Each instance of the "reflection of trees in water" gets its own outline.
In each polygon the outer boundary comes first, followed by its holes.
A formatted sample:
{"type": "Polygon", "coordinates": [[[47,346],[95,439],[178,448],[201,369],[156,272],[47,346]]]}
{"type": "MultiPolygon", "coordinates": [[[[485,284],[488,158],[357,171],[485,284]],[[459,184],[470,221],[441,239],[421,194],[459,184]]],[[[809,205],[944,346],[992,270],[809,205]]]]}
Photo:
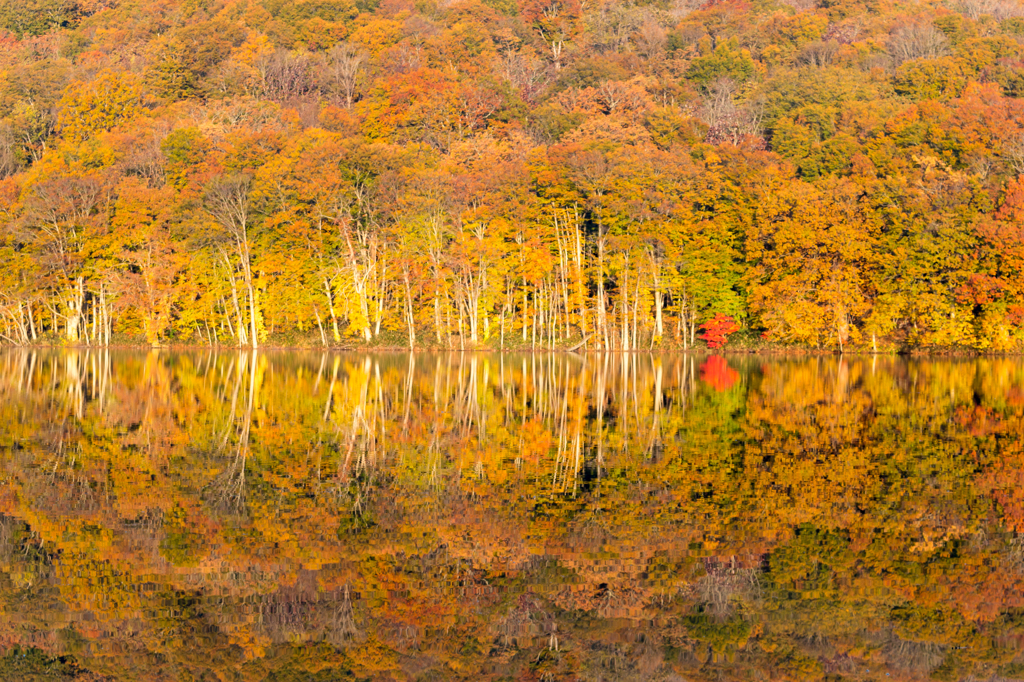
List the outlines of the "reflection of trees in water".
{"type": "Polygon", "coordinates": [[[110,352],[105,349],[70,349],[58,353],[24,349],[15,349],[0,353],[0,397],[22,402],[27,398],[41,398],[52,409],[74,419],[83,419],[87,406],[96,401],[101,412],[108,402],[112,380],[112,364],[110,352]]]}
{"type": "Polygon", "coordinates": [[[356,643],[362,638],[362,633],[357,626],[350,593],[349,586],[345,584],[340,602],[337,602],[331,613],[331,618],[328,622],[327,633],[327,641],[336,646],[341,647],[356,643]]]}
{"type": "MultiPolygon", "coordinates": [[[[439,355],[425,360],[409,355],[404,370],[382,378],[380,358],[364,357],[354,361],[324,354],[313,391],[326,389],[321,426],[310,447],[323,486],[365,479],[364,473],[388,462],[389,454],[408,457],[408,447],[399,450],[388,438],[406,438],[424,419],[432,423],[422,447],[429,482],[439,490],[458,478],[451,469],[465,464],[478,480],[488,477],[488,450],[508,448],[508,442],[494,440],[499,428],[517,435],[520,447],[513,459],[518,469],[529,462],[522,455],[531,447],[521,426],[539,424],[552,435],[549,453],[551,490],[577,493],[585,469],[604,474],[609,435],[615,434],[615,454],[637,447],[652,456],[661,451],[665,407],[683,407],[694,389],[690,359],[669,360],[642,355],[489,357],[472,354],[439,355]],[[323,466],[328,459],[335,463],[330,477],[323,466]],[[670,390],[665,379],[671,375],[679,385],[670,390]],[[473,457],[467,461],[460,456],[470,450],[473,457]]],[[[165,467],[177,444],[185,442],[211,456],[231,453],[208,492],[210,502],[223,509],[242,509],[246,497],[254,402],[259,402],[258,365],[262,358],[243,352],[225,356],[212,352],[182,360],[153,350],[132,376],[115,376],[109,351],[73,351],[59,356],[27,352],[5,354],[0,361],[0,390],[23,402],[29,392],[50,401],[57,395],[62,402],[48,407],[57,422],[81,423],[90,409],[118,434],[122,447],[148,453],[155,467],[165,467]],[[182,405],[182,384],[187,384],[206,405],[182,405]],[[214,427],[211,417],[219,412],[222,426],[214,427]],[[190,413],[201,419],[183,423],[190,413]]],[[[368,497],[357,493],[359,505],[368,497]]]]}
{"type": "MultiPolygon", "coordinates": [[[[83,353],[75,360],[42,354],[0,355],[0,398],[13,434],[0,466],[14,493],[0,501],[44,521],[41,532],[59,539],[61,523],[101,528],[104,558],[83,567],[128,583],[169,532],[173,507],[188,535],[182,561],[155,561],[146,567],[175,594],[191,594],[223,632],[242,632],[263,643],[318,642],[349,648],[373,640],[408,657],[435,655],[441,636],[426,623],[436,612],[460,622],[452,629],[509,661],[539,658],[537,679],[571,655],[587,659],[582,679],[659,679],[668,664],[709,673],[771,664],[779,675],[855,674],[848,644],[860,631],[834,631],[860,616],[830,615],[835,603],[878,620],[870,651],[883,665],[921,677],[954,651],[948,644],[923,644],[880,635],[895,596],[910,601],[920,587],[889,567],[899,559],[908,570],[937,575],[935,591],[961,608],[971,587],[991,590],[996,607],[966,614],[982,628],[1014,594],[1024,559],[1020,537],[1009,534],[978,473],[1007,453],[1020,427],[1017,403],[986,405],[981,370],[941,375],[916,366],[885,374],[885,361],[787,360],[747,373],[731,389],[702,383],[694,359],[643,356],[325,355],[295,360],[242,353],[172,356],[156,353],[104,371],[102,356],[83,353]],[[789,556],[791,573],[764,571],[757,552],[783,557],[801,528],[839,529],[827,557],[820,540],[789,556]],[[839,577],[854,571],[870,586],[896,584],[887,593],[854,595],[839,577]],[[785,643],[773,656],[743,642],[753,628],[785,643]],[[872,541],[894,555],[855,560],[872,541]],[[192,443],[194,458],[181,457],[180,443],[192,443]],[[353,564],[331,574],[339,555],[353,564]],[[402,608],[369,608],[387,598],[402,608]],[[319,576],[295,578],[307,565],[319,576]],[[35,415],[23,429],[15,416],[35,415]],[[660,645],[673,648],[667,664],[660,645]]],[[[24,548],[49,546],[37,538],[27,543],[0,517],[0,560],[24,562],[24,548]]],[[[108,626],[148,634],[149,616],[108,626]]],[[[115,588],[97,577],[87,589],[111,596],[115,588]]],[[[38,565],[71,563],[67,551],[38,565]]],[[[188,632],[172,622],[167,636],[188,632]]]]}
{"type": "Polygon", "coordinates": [[[748,602],[757,597],[760,591],[761,558],[752,556],[741,561],[735,556],[730,556],[726,561],[716,557],[705,558],[705,574],[694,583],[693,590],[699,606],[716,618],[726,618],[733,614],[739,602],[748,602]]]}
{"type": "Polygon", "coordinates": [[[948,647],[943,644],[907,641],[891,633],[882,646],[882,655],[889,666],[895,670],[913,673],[926,674],[941,664],[947,655],[948,647]]]}
{"type": "Polygon", "coordinates": [[[645,682],[649,680],[657,680],[661,682],[683,682],[684,678],[675,673],[666,666],[664,649],[655,637],[650,637],[644,632],[632,630],[622,634],[626,641],[593,645],[587,653],[580,679],[588,681],[645,682]]]}
{"type": "MultiPolygon", "coordinates": [[[[344,483],[354,476],[359,476],[383,462],[385,454],[384,445],[385,441],[384,430],[387,419],[384,414],[385,405],[378,363],[373,363],[366,357],[359,371],[350,373],[346,380],[352,384],[346,387],[347,399],[342,405],[347,408],[348,415],[343,408],[334,417],[333,427],[341,434],[343,456],[339,458],[337,476],[340,482],[344,483]]],[[[330,409],[330,398],[325,412],[330,409]]],[[[332,388],[336,380],[332,376],[332,388]]]]}
{"type": "Polygon", "coordinates": [[[250,451],[250,434],[257,387],[257,351],[250,353],[240,353],[232,361],[235,377],[229,414],[223,428],[223,433],[219,440],[217,454],[223,457],[233,439],[234,445],[221,471],[207,487],[203,495],[211,506],[224,513],[244,516],[246,509],[246,465],[250,451]],[[239,406],[240,396],[246,383],[248,387],[244,394],[244,406],[239,406]]]}
{"type": "MultiPolygon", "coordinates": [[[[57,576],[57,562],[61,559],[54,553],[52,544],[44,542],[37,531],[18,519],[0,513],[0,615],[0,650],[9,647],[13,641],[25,646],[52,648],[56,643],[55,628],[38,627],[42,623],[51,623],[62,611],[57,576]]],[[[4,670],[0,667],[0,679],[4,670]]],[[[5,679],[21,679],[14,677],[5,679]]]]}
{"type": "Polygon", "coordinates": [[[159,548],[165,533],[164,515],[163,510],[155,506],[147,508],[132,518],[121,518],[114,528],[120,541],[130,552],[145,556],[159,556],[159,548]]]}
{"type": "Polygon", "coordinates": [[[8,516],[0,514],[0,562],[7,563],[16,552],[14,539],[15,527],[21,523],[8,516]]]}
{"type": "Polygon", "coordinates": [[[6,515],[0,514],[0,564],[19,564],[23,569],[23,576],[31,576],[32,581],[48,580],[53,574],[53,555],[36,532],[23,522],[6,515]]]}
{"type": "MultiPolygon", "coordinates": [[[[606,469],[606,455],[637,451],[654,458],[663,450],[663,415],[667,405],[675,405],[676,410],[685,408],[689,394],[695,387],[690,378],[692,360],[685,358],[668,359],[641,355],[561,356],[532,355],[518,358],[498,357],[495,368],[487,357],[438,357],[433,375],[435,413],[451,420],[447,431],[443,422],[433,433],[431,447],[447,433],[456,448],[472,438],[482,446],[474,451],[480,453],[491,441],[490,432],[499,427],[515,433],[518,447],[513,460],[518,471],[528,462],[550,454],[550,490],[577,495],[585,472],[591,470],[601,479],[606,469]],[[540,424],[550,436],[550,445],[541,453],[530,430],[540,424]],[[667,375],[678,380],[679,398],[668,394],[667,375]]],[[[484,463],[478,455],[472,464],[475,477],[484,477],[484,463]]],[[[432,461],[431,476],[436,479],[437,463],[432,461]]]]}
{"type": "MultiPolygon", "coordinates": [[[[336,355],[333,359],[322,415],[316,426],[316,442],[311,446],[308,457],[315,458],[315,490],[318,497],[330,503],[332,508],[348,510],[357,526],[368,518],[382,478],[387,478],[383,466],[387,456],[385,431],[392,415],[387,415],[379,364],[368,357],[341,375],[342,358],[336,355]],[[335,459],[334,469],[330,468],[330,459],[335,459]]],[[[327,357],[324,353],[317,376],[318,387],[324,372],[327,357]]]]}
{"type": "Polygon", "coordinates": [[[549,649],[560,649],[553,610],[539,595],[528,592],[519,596],[508,608],[504,615],[497,619],[492,626],[494,637],[492,644],[492,655],[502,652],[512,651],[530,647],[536,639],[546,641],[549,649]]]}
{"type": "MultiPolygon", "coordinates": [[[[108,425],[118,431],[121,447],[127,450],[136,450],[145,454],[153,468],[166,468],[178,444],[176,436],[180,428],[175,418],[176,392],[176,378],[174,369],[167,364],[159,351],[151,350],[146,355],[139,372],[138,380],[130,384],[118,382],[113,383],[107,408],[104,413],[108,425]]],[[[197,365],[196,372],[201,371],[197,365]]]]}
{"type": "Polygon", "coordinates": [[[1007,567],[1011,570],[1019,574],[1024,574],[1024,537],[1019,533],[1014,533],[1007,539],[1007,567]]]}
{"type": "Polygon", "coordinates": [[[261,630],[275,643],[313,641],[322,640],[340,648],[359,643],[363,638],[363,634],[357,624],[349,585],[326,591],[318,587],[315,574],[308,571],[300,571],[295,581],[259,598],[257,603],[256,618],[261,630]]]}
{"type": "Polygon", "coordinates": [[[82,460],[81,434],[74,424],[64,421],[41,435],[49,455],[41,468],[29,470],[24,480],[25,491],[32,496],[35,506],[41,510],[59,516],[86,516],[102,508],[106,500],[105,480],[98,477],[96,471],[90,471],[82,460]]]}

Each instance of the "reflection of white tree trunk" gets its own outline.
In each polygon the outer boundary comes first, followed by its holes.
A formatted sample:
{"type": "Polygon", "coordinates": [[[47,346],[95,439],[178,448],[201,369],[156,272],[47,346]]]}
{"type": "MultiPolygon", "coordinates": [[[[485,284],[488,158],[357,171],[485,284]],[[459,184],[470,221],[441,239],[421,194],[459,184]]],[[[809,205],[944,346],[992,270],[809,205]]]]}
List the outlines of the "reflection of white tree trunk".
{"type": "Polygon", "coordinates": [[[653,394],[653,419],[651,425],[651,429],[650,444],[648,450],[649,455],[654,455],[656,451],[661,445],[661,421],[663,405],[663,370],[660,358],[656,360],[651,358],[655,380],[653,394]]]}
{"type": "Polygon", "coordinates": [[[597,475],[600,480],[604,467],[604,420],[606,401],[607,380],[608,366],[610,359],[610,354],[604,353],[599,360],[597,383],[597,437],[598,441],[597,446],[597,475]]]}
{"type": "MultiPolygon", "coordinates": [[[[334,394],[338,367],[337,358],[328,398],[323,417],[324,423],[332,424],[340,440],[338,446],[341,453],[337,465],[338,491],[347,490],[347,485],[353,478],[358,479],[362,473],[376,466],[384,454],[386,429],[392,418],[385,411],[386,404],[379,366],[368,356],[363,359],[361,371],[352,371],[341,383],[342,396],[336,398],[334,394]]],[[[407,388],[411,393],[411,383],[407,388]]]]}
{"type": "Polygon", "coordinates": [[[587,373],[584,368],[580,373],[575,401],[570,401],[571,393],[571,367],[567,361],[564,367],[564,372],[560,371],[555,376],[551,390],[554,395],[561,394],[560,408],[555,411],[558,431],[558,446],[552,486],[562,492],[568,491],[571,478],[572,494],[575,498],[578,491],[579,477],[584,465],[583,444],[583,420],[587,398],[587,373]]]}
{"type": "Polygon", "coordinates": [[[252,418],[255,403],[257,356],[255,350],[252,354],[242,353],[238,357],[234,391],[230,416],[221,443],[222,450],[226,447],[232,433],[236,433],[236,443],[231,461],[211,485],[211,500],[215,506],[232,513],[239,514],[244,511],[246,499],[246,467],[250,449],[250,434],[252,418]],[[248,367],[248,378],[249,386],[245,401],[245,406],[239,424],[235,419],[239,395],[241,391],[246,367],[248,367]]]}
{"type": "Polygon", "coordinates": [[[405,391],[403,426],[403,431],[408,432],[413,393],[413,389],[415,370],[415,354],[410,352],[408,358],[408,364],[405,391]]]}
{"type": "MultiPolygon", "coordinates": [[[[388,360],[322,355],[312,361],[309,383],[320,402],[311,408],[322,424],[304,446],[320,492],[334,503],[369,505],[380,499],[374,489],[381,463],[394,452],[418,460],[401,464],[415,468],[432,487],[443,489],[460,474],[492,477],[496,467],[505,467],[533,480],[540,476],[553,493],[582,494],[595,476],[595,486],[607,484],[603,474],[626,459],[659,453],[663,443],[674,442],[678,414],[692,402],[698,369],[693,358],[665,359],[607,353],[583,357],[539,354],[496,360],[472,354],[437,355],[426,369],[413,353],[389,369],[388,360]],[[460,453],[469,458],[460,467],[460,453]]],[[[256,397],[264,360],[258,353],[232,351],[230,357],[197,361],[195,371],[222,415],[204,435],[215,456],[213,479],[202,493],[205,501],[214,507],[238,513],[248,507],[252,420],[258,415],[256,397]]],[[[11,353],[0,356],[0,400],[24,400],[32,390],[51,404],[70,424],[94,418],[109,393],[120,396],[117,375],[111,377],[107,353],[74,348],[60,354],[11,353]]],[[[128,417],[111,416],[132,425],[132,442],[148,448],[150,443],[171,442],[160,429],[173,364],[164,351],[151,352],[140,391],[133,394],[135,411],[128,417]]],[[[837,384],[840,394],[848,371],[841,362],[837,384]]],[[[60,469],[76,454],[66,447],[60,469]]],[[[127,399],[109,405],[127,413],[127,399]]],[[[134,391],[138,372],[126,377],[134,391]]]]}
{"type": "Polygon", "coordinates": [[[738,561],[734,554],[726,561],[711,556],[705,559],[705,574],[695,585],[696,596],[707,612],[719,618],[726,618],[733,612],[740,599],[746,599],[760,588],[760,557],[749,556],[746,561],[738,561]]]}
{"type": "Polygon", "coordinates": [[[226,266],[226,270],[230,287],[232,304],[235,315],[235,320],[231,322],[230,326],[232,333],[238,340],[238,345],[242,346],[247,345],[247,333],[242,312],[239,303],[237,284],[232,265],[226,251],[222,250],[221,254],[226,266]]]}
{"type": "Polygon", "coordinates": [[[345,585],[341,599],[333,613],[328,626],[327,640],[336,647],[343,647],[361,641],[361,633],[356,624],[355,617],[348,585],[345,585]]]}
{"type": "Polygon", "coordinates": [[[79,351],[72,350],[67,352],[65,356],[65,368],[66,388],[70,402],[73,406],[73,411],[76,418],[81,419],[84,413],[84,407],[85,399],[82,380],[82,357],[79,351]]]}

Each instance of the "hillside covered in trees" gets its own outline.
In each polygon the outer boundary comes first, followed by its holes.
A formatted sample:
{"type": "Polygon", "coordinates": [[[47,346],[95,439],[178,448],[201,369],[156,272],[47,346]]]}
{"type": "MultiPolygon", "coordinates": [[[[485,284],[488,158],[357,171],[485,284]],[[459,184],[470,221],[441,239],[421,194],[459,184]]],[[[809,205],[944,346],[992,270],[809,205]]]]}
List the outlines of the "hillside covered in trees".
{"type": "Polygon", "coordinates": [[[758,342],[828,348],[968,348],[1009,352],[1024,349],[1024,115],[1024,5],[1014,1],[762,0],[619,2],[596,0],[0,0],[0,340],[7,343],[353,343],[453,347],[573,346],[628,349],[692,346],[704,321],[730,315],[758,342]]]}

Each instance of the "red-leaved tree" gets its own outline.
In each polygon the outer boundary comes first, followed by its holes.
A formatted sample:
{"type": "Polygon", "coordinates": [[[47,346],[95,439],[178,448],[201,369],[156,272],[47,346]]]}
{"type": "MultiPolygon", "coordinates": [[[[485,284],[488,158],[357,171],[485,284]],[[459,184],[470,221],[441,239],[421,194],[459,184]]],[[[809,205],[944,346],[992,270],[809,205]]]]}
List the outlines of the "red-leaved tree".
{"type": "Polygon", "coordinates": [[[729,335],[739,330],[739,326],[734,319],[730,316],[718,313],[715,317],[701,324],[702,333],[698,337],[707,342],[708,347],[712,349],[722,348],[726,342],[729,335]]]}

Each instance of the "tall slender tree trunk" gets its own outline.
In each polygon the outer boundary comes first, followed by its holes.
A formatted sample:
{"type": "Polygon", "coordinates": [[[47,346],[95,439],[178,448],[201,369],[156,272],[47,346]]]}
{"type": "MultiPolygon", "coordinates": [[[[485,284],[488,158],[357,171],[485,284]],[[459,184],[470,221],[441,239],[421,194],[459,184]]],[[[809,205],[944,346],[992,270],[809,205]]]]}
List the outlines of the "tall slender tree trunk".
{"type": "Polygon", "coordinates": [[[524,282],[523,294],[522,317],[522,341],[525,343],[528,337],[528,293],[524,282]]]}
{"type": "Polygon", "coordinates": [[[247,241],[239,241],[239,253],[242,260],[244,281],[247,291],[250,316],[250,321],[251,346],[255,351],[258,347],[257,314],[257,305],[250,260],[249,259],[249,247],[247,241]]]}
{"type": "Polygon", "coordinates": [[[621,340],[621,351],[630,351],[629,336],[629,267],[628,251],[625,257],[625,265],[623,271],[622,281],[620,285],[622,292],[621,300],[622,304],[621,313],[621,328],[620,332],[621,340]]]}
{"type": "Polygon", "coordinates": [[[237,284],[231,263],[227,253],[222,251],[222,255],[227,269],[231,293],[231,298],[237,322],[231,322],[232,335],[237,339],[239,347],[247,344],[247,333],[245,328],[244,319],[238,298],[237,284]]]}
{"type": "Polygon", "coordinates": [[[635,291],[633,308],[632,331],[631,347],[635,350],[639,349],[638,340],[638,319],[640,304],[640,287],[641,281],[639,267],[635,283],[635,291]]]}
{"type": "Polygon", "coordinates": [[[38,340],[38,337],[34,320],[34,313],[32,307],[31,300],[27,304],[28,319],[30,332],[32,341],[35,342],[38,340]]]}
{"type": "Polygon", "coordinates": [[[411,288],[409,273],[407,269],[403,268],[403,281],[405,290],[406,314],[408,329],[408,335],[410,351],[415,347],[415,339],[414,312],[411,288]]]}
{"type": "Polygon", "coordinates": [[[110,346],[111,328],[111,324],[106,295],[105,286],[101,286],[100,295],[100,303],[102,315],[102,324],[104,337],[103,342],[105,346],[110,346]]]}
{"type": "Polygon", "coordinates": [[[435,334],[437,343],[440,344],[442,339],[441,334],[441,321],[439,297],[437,292],[435,291],[434,300],[435,334]]]}
{"type": "Polygon", "coordinates": [[[318,327],[322,341],[322,345],[326,348],[328,344],[326,336],[320,315],[317,307],[314,305],[314,313],[317,321],[318,327]]]}
{"type": "Polygon", "coordinates": [[[81,340],[85,299],[84,277],[79,276],[76,280],[74,285],[70,293],[67,305],[68,308],[66,332],[68,342],[76,343],[81,340]]]}
{"type": "Polygon", "coordinates": [[[339,343],[341,339],[337,316],[334,304],[334,298],[330,283],[330,279],[324,276],[323,281],[332,327],[332,333],[335,343],[339,343]]]}
{"type": "Polygon", "coordinates": [[[580,323],[581,333],[584,340],[584,348],[587,347],[587,338],[588,330],[586,310],[586,298],[584,282],[584,264],[582,240],[582,236],[579,229],[579,223],[578,218],[574,223],[576,266],[576,280],[580,311],[580,323]]]}

